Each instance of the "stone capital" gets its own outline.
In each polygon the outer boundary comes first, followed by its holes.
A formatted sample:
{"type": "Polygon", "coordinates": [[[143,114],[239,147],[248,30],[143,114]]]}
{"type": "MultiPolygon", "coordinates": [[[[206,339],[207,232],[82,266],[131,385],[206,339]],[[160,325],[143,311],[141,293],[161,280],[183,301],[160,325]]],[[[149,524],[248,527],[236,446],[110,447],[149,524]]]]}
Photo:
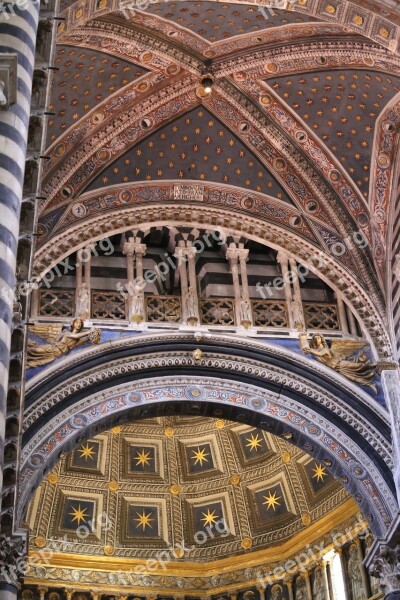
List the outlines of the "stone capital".
{"type": "Polygon", "coordinates": [[[133,257],[135,250],[135,244],[130,242],[125,242],[122,248],[123,253],[127,256],[132,257],[133,257]]]}
{"type": "Polygon", "coordinates": [[[369,571],[372,576],[380,578],[381,586],[385,594],[385,597],[396,592],[400,595],[400,543],[393,548],[386,544],[381,544],[376,555],[375,556],[369,566],[369,571]]]}
{"type": "Polygon", "coordinates": [[[26,555],[26,541],[20,537],[1,536],[0,539],[0,562],[2,575],[1,580],[12,584],[17,585],[18,579],[25,573],[26,555]]]}

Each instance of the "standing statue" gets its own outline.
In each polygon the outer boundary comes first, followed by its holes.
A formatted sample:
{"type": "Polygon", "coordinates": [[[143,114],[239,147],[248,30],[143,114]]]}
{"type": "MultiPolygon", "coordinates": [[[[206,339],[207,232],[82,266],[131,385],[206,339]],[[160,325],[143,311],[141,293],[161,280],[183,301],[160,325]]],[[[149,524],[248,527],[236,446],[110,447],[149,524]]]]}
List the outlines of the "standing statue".
{"type": "Polygon", "coordinates": [[[244,299],[243,297],[240,301],[240,316],[241,324],[245,326],[246,327],[250,326],[252,322],[252,314],[251,307],[249,299],[244,299]]]}
{"type": "Polygon", "coordinates": [[[278,583],[271,588],[271,600],[282,600],[282,588],[278,583]]]}
{"type": "Polygon", "coordinates": [[[325,587],[324,576],[321,567],[317,567],[314,572],[314,579],[312,591],[313,591],[313,600],[326,600],[325,587]]]}
{"type": "Polygon", "coordinates": [[[186,302],[187,320],[190,321],[198,320],[198,315],[197,296],[196,291],[190,286],[187,293],[186,298],[186,302]]]}
{"type": "MultiPolygon", "coordinates": [[[[144,306],[143,291],[141,285],[134,285],[133,287],[132,294],[130,302],[131,302],[131,311],[130,320],[134,322],[139,323],[144,319],[144,306]]],[[[129,294],[131,291],[129,288],[129,294]]]]}
{"type": "Polygon", "coordinates": [[[86,283],[83,283],[78,293],[77,316],[84,320],[88,319],[89,317],[90,299],[88,287],[86,283]]]}
{"type": "Polygon", "coordinates": [[[294,326],[295,324],[296,329],[300,331],[304,329],[304,325],[303,310],[301,301],[295,296],[293,296],[291,306],[293,318],[294,326]]]}
{"type": "Polygon", "coordinates": [[[364,589],[363,580],[360,561],[358,551],[356,544],[352,544],[349,548],[348,570],[351,593],[352,600],[365,600],[366,594],[364,589]]]}
{"type": "Polygon", "coordinates": [[[295,600],[307,600],[308,595],[307,592],[306,583],[303,577],[299,576],[296,580],[296,589],[295,600]]]}
{"type": "Polygon", "coordinates": [[[377,392],[376,386],[373,383],[376,367],[369,359],[364,352],[357,356],[352,356],[356,351],[364,348],[368,344],[364,341],[342,339],[332,339],[329,347],[324,337],[318,333],[312,336],[309,346],[300,347],[305,354],[312,354],[321,362],[355,383],[370,387],[373,391],[377,392]]]}
{"type": "Polygon", "coordinates": [[[65,330],[62,325],[54,324],[43,324],[33,325],[29,327],[29,332],[46,340],[48,344],[40,345],[36,341],[28,340],[27,357],[27,367],[30,368],[47,364],[53,361],[57,358],[69,352],[74,348],[89,341],[95,344],[100,342],[101,333],[100,329],[93,328],[87,331],[82,331],[83,327],[83,322],[81,318],[77,318],[73,320],[69,330],[65,330]]]}

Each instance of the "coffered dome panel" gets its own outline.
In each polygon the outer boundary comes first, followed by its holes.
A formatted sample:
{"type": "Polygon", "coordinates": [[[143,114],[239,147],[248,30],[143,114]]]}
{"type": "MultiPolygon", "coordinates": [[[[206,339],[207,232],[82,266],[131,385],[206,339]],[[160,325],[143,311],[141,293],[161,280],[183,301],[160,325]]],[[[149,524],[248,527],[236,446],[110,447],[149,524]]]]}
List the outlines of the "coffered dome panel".
{"type": "Polygon", "coordinates": [[[49,548],[56,548],[58,539],[63,536],[63,552],[103,556],[105,547],[112,546],[115,556],[147,558],[167,546],[176,546],[184,542],[191,545],[190,562],[203,562],[241,554],[249,547],[256,551],[282,543],[303,532],[312,523],[316,524],[335,508],[352,502],[343,488],[328,472],[327,467],[282,439],[262,430],[242,424],[211,418],[162,417],[114,428],[89,440],[79,440],[76,449],[62,460],[42,484],[30,506],[28,519],[31,530],[32,549],[38,539],[46,539],[49,548]],[[96,522],[103,513],[111,525],[101,530],[94,529],[85,542],[77,538],[77,527],[96,522]]]}

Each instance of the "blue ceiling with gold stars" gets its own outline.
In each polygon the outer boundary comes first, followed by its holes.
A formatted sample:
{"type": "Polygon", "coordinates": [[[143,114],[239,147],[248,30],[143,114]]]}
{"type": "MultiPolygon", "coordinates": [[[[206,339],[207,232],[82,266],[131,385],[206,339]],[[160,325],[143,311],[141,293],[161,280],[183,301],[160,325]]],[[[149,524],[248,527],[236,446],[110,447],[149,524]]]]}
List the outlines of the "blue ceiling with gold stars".
{"type": "Polygon", "coordinates": [[[156,133],[122,155],[93,181],[87,190],[123,183],[146,180],[179,179],[203,180],[232,185],[260,192],[290,202],[289,196],[254,154],[224,125],[203,107],[194,109],[161,129],[156,133]]]}
{"type": "Polygon", "coordinates": [[[58,70],[54,71],[51,90],[51,103],[48,108],[49,112],[55,112],[55,116],[48,119],[47,141],[47,147],[52,143],[72,125],[91,110],[112,94],[148,71],[145,68],[94,50],[82,49],[64,45],[57,46],[54,64],[58,70]]]}
{"type": "Polygon", "coordinates": [[[268,19],[260,12],[257,6],[252,6],[237,4],[201,2],[166,2],[151,4],[145,11],[172,21],[177,24],[188,29],[211,42],[215,42],[235,36],[270,28],[299,23],[318,22],[317,18],[291,11],[276,9],[271,13],[267,13],[268,19]]]}
{"type": "Polygon", "coordinates": [[[381,73],[364,70],[333,70],[328,72],[324,71],[268,79],[267,82],[272,88],[298,115],[324,143],[342,164],[362,193],[367,199],[370,180],[370,166],[375,124],[380,113],[386,105],[400,90],[400,77],[390,76],[381,73]]]}

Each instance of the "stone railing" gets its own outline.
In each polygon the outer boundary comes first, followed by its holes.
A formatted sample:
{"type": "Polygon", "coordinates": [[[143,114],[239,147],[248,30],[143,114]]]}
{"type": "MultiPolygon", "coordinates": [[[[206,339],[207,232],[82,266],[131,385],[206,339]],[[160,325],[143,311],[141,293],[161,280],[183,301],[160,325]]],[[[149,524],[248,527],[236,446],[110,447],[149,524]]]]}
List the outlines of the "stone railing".
{"type": "MultiPolygon", "coordinates": [[[[251,301],[252,321],[255,328],[278,328],[283,330],[290,328],[287,305],[284,300],[259,299],[251,301]]],[[[234,327],[238,326],[235,310],[235,303],[233,298],[223,297],[212,297],[208,298],[200,298],[199,304],[201,325],[210,326],[225,326],[234,327]]],[[[121,321],[127,321],[127,301],[120,292],[104,291],[91,291],[91,313],[90,318],[94,320],[121,321]]],[[[150,295],[145,295],[146,316],[143,322],[152,323],[182,323],[182,301],[180,296],[168,295],[164,296],[150,295]]],[[[40,290],[39,311],[38,317],[66,318],[76,316],[75,290],[53,290],[40,290]]],[[[306,328],[310,330],[337,331],[341,330],[337,305],[333,303],[309,302],[302,302],[306,328]]]]}

